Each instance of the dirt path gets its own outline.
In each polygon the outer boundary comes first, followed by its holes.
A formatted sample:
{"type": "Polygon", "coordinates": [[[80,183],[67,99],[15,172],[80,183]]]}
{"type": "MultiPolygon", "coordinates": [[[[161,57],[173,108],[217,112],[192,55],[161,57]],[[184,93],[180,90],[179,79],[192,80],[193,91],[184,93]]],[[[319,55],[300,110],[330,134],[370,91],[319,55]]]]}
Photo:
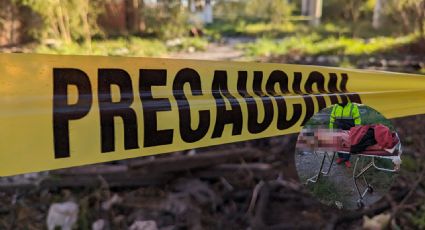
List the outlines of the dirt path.
{"type": "Polygon", "coordinates": [[[172,58],[190,59],[205,60],[229,60],[236,61],[244,59],[244,55],[242,51],[236,48],[237,44],[253,41],[253,39],[248,38],[239,38],[226,38],[223,43],[210,43],[205,51],[187,52],[170,53],[167,57],[172,58]]]}

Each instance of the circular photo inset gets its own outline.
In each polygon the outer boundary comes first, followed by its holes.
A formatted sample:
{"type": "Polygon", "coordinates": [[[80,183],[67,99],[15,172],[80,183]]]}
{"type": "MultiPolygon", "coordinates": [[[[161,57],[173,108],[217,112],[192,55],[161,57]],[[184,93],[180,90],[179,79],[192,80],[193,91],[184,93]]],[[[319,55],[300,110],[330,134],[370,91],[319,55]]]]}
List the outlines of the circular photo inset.
{"type": "Polygon", "coordinates": [[[305,184],[310,192],[324,204],[335,206],[340,209],[356,209],[371,205],[383,197],[388,191],[400,168],[402,149],[399,137],[391,122],[374,109],[364,105],[349,102],[344,104],[336,104],[317,113],[307,122],[298,137],[295,156],[296,168],[301,182],[305,184]]]}

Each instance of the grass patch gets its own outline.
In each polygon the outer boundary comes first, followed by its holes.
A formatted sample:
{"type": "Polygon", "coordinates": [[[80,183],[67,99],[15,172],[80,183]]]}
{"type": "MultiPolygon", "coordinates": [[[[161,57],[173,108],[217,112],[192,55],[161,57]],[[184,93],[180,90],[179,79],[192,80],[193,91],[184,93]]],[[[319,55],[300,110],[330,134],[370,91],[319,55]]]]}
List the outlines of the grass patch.
{"type": "Polygon", "coordinates": [[[419,161],[415,158],[409,155],[404,154],[402,157],[403,163],[402,161],[401,168],[404,170],[410,172],[417,172],[421,165],[421,162],[417,162],[419,161]]]}
{"type": "Polygon", "coordinates": [[[346,203],[345,196],[346,198],[346,194],[340,189],[341,187],[328,180],[326,179],[328,178],[322,178],[316,183],[311,185],[309,189],[312,194],[323,203],[329,205],[335,205],[335,201],[338,201],[344,204],[346,203]]]}
{"type": "Polygon", "coordinates": [[[330,37],[323,37],[317,33],[315,33],[308,35],[297,35],[288,37],[283,39],[263,38],[251,43],[239,45],[239,48],[243,50],[245,54],[252,57],[265,56],[279,56],[295,54],[300,55],[351,55],[355,56],[364,55],[371,55],[377,53],[384,53],[393,51],[396,48],[414,42],[416,38],[414,35],[410,35],[396,38],[390,37],[378,37],[369,39],[353,38],[343,36],[339,37],[332,36],[330,37]]]}
{"type": "Polygon", "coordinates": [[[206,49],[208,45],[208,40],[201,38],[178,38],[173,40],[165,41],[157,39],[146,39],[135,37],[131,37],[127,38],[122,38],[103,40],[94,40],[91,45],[91,49],[87,44],[72,43],[68,44],[63,44],[59,43],[47,45],[39,45],[35,50],[36,53],[58,54],[65,55],[69,55],[73,54],[78,55],[92,55],[115,56],[134,56],[157,57],[163,56],[169,52],[182,51],[202,51],[206,49]]]}
{"type": "Polygon", "coordinates": [[[406,213],[407,216],[410,220],[417,228],[418,229],[425,229],[425,204],[421,205],[421,206],[419,210],[418,210],[414,213],[406,213]]]}
{"type": "MultiPolygon", "coordinates": [[[[397,175],[393,173],[381,171],[373,169],[370,170],[364,174],[368,181],[374,188],[375,190],[379,190],[383,191],[388,190],[391,186],[394,180],[397,175]]],[[[385,159],[376,159],[376,163],[378,167],[381,167],[391,169],[393,166],[391,160],[385,159]]],[[[363,164],[359,169],[363,168],[366,164],[363,164]]]]}
{"type": "Polygon", "coordinates": [[[127,39],[122,38],[107,40],[94,40],[91,45],[91,47],[85,44],[72,43],[70,44],[63,44],[59,43],[51,45],[39,45],[35,50],[36,53],[59,54],[70,55],[68,54],[87,55],[94,55],[117,56],[146,56],[150,57],[155,56],[160,56],[166,54],[168,50],[164,42],[154,39],[143,39],[135,37],[131,37],[127,39]]]}
{"type": "Polygon", "coordinates": [[[231,21],[217,20],[213,23],[205,27],[207,34],[219,34],[225,36],[261,37],[280,38],[286,36],[293,36],[299,34],[306,34],[317,33],[323,36],[339,35],[351,36],[351,25],[347,24],[341,24],[326,22],[317,27],[312,27],[308,25],[307,21],[299,21],[297,17],[292,17],[281,23],[272,23],[261,21],[255,21],[241,20],[231,21]]]}
{"type": "Polygon", "coordinates": [[[232,36],[255,37],[259,37],[263,36],[274,37],[282,36],[297,32],[302,25],[296,25],[290,22],[278,23],[254,22],[249,22],[245,20],[229,21],[216,20],[215,22],[205,27],[205,29],[208,35],[218,34],[222,36],[232,36]]]}

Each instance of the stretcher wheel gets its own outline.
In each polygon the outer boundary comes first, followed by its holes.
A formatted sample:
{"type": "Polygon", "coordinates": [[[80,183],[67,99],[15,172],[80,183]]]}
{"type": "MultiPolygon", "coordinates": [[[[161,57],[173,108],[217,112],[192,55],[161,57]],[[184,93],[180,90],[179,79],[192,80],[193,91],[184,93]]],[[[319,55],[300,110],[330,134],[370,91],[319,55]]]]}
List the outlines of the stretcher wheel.
{"type": "Polygon", "coordinates": [[[374,188],[370,185],[368,185],[368,193],[373,193],[374,192],[374,188]]]}
{"type": "Polygon", "coordinates": [[[358,200],[357,202],[357,206],[360,210],[361,209],[364,207],[364,203],[360,200],[358,200]]]}

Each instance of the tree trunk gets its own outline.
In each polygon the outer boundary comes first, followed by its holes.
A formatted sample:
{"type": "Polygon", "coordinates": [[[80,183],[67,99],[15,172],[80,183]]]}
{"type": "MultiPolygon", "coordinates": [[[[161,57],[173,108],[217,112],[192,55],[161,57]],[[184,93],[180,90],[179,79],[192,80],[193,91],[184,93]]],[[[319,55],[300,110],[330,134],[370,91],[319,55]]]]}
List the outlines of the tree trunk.
{"type": "Polygon", "coordinates": [[[425,0],[423,0],[417,3],[418,21],[418,30],[419,28],[420,38],[423,45],[423,42],[425,42],[425,30],[424,26],[425,22],[425,0]]]}
{"type": "Polygon", "coordinates": [[[64,19],[63,13],[61,5],[60,4],[56,10],[56,17],[55,17],[58,23],[60,33],[62,40],[66,43],[71,43],[71,37],[69,31],[69,29],[67,29],[65,24],[64,19]]]}
{"type": "Polygon", "coordinates": [[[315,26],[321,25],[320,24],[320,19],[322,15],[322,0],[310,0],[309,11],[309,16],[311,17],[310,24],[310,25],[315,26]]]}
{"type": "Polygon", "coordinates": [[[373,18],[373,23],[372,21],[373,28],[378,29],[380,28],[382,23],[381,22],[382,11],[384,2],[384,0],[376,0],[375,7],[374,5],[373,18]]]}
{"type": "Polygon", "coordinates": [[[84,1],[84,5],[80,13],[83,24],[84,30],[84,36],[85,42],[88,46],[89,51],[90,53],[92,52],[91,39],[91,31],[89,22],[88,18],[89,12],[89,0],[84,1]]]}
{"type": "Polygon", "coordinates": [[[204,13],[204,20],[206,24],[209,24],[213,22],[213,11],[212,7],[211,0],[205,0],[204,13]]]}
{"type": "Polygon", "coordinates": [[[402,20],[403,28],[403,32],[406,34],[410,33],[409,27],[410,29],[410,24],[408,16],[406,13],[407,12],[403,9],[401,10],[400,11],[401,18],[402,20]]]}

